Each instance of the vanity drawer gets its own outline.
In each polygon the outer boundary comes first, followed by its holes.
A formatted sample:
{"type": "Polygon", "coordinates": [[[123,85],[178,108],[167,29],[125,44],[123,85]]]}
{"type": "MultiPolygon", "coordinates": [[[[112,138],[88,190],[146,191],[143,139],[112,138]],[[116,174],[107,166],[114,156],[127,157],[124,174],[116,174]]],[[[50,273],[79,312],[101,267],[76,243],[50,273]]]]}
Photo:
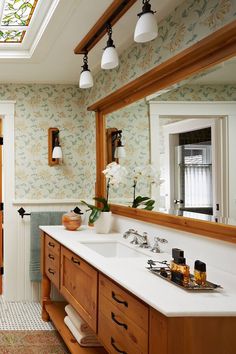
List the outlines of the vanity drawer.
{"type": "Polygon", "coordinates": [[[131,354],[136,353],[148,353],[148,333],[142,329],[135,323],[131,320],[121,311],[114,305],[104,296],[100,294],[99,299],[98,331],[98,335],[102,342],[106,345],[108,350],[115,350],[114,345],[121,350],[131,354]]]}
{"type": "Polygon", "coordinates": [[[47,252],[47,249],[46,248],[45,257],[45,272],[47,276],[55,286],[59,289],[60,273],[60,261],[59,256],[47,252]],[[50,255],[55,259],[52,259],[48,257],[50,255]]]}
{"type": "Polygon", "coordinates": [[[60,244],[52,238],[50,236],[46,235],[45,236],[45,250],[47,249],[51,251],[56,255],[60,256],[60,244]]]}
{"type": "Polygon", "coordinates": [[[59,255],[56,254],[47,247],[46,246],[45,253],[45,262],[46,262],[48,266],[55,268],[58,270],[59,270],[60,266],[60,259],[59,255]]]}
{"type": "Polygon", "coordinates": [[[124,314],[138,326],[146,332],[148,331],[148,323],[149,311],[148,306],[126,291],[104,276],[100,274],[99,277],[99,293],[109,300],[114,306],[124,314]]]}
{"type": "Polygon", "coordinates": [[[72,252],[62,246],[61,249],[61,267],[60,290],[62,294],[65,298],[77,311],[81,316],[87,323],[96,333],[97,329],[97,293],[98,277],[98,273],[95,269],[82,259],[72,252]]]}

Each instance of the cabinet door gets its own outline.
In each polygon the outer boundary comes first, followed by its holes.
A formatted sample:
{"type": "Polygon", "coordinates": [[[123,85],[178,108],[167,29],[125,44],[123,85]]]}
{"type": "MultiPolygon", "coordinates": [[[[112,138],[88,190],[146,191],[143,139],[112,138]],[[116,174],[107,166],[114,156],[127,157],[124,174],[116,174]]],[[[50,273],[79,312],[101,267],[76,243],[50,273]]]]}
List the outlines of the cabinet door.
{"type": "Polygon", "coordinates": [[[61,277],[60,290],[62,294],[71,304],[78,312],[81,316],[87,323],[96,333],[97,330],[97,294],[98,276],[98,272],[92,267],[82,259],[76,255],[72,252],[61,246],[61,277]]]}

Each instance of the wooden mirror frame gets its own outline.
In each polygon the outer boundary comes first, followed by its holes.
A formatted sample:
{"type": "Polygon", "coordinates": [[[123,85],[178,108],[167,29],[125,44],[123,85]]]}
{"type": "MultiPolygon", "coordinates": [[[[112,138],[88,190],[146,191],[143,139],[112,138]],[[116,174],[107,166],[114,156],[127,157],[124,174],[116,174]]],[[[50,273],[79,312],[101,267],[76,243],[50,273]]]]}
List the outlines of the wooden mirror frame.
{"type": "MultiPolygon", "coordinates": [[[[130,104],[144,97],[167,87],[199,72],[209,68],[236,55],[236,19],[234,21],[198,42],[194,45],[171,58],[97,102],[90,106],[88,110],[96,112],[96,160],[97,164],[96,171],[96,197],[105,196],[105,178],[101,171],[105,168],[106,158],[106,115],[130,104]]],[[[147,211],[124,206],[111,204],[111,209],[114,214],[136,219],[151,223],[173,228],[229,242],[236,243],[236,226],[221,224],[190,218],[170,215],[159,212],[147,211]]]]}

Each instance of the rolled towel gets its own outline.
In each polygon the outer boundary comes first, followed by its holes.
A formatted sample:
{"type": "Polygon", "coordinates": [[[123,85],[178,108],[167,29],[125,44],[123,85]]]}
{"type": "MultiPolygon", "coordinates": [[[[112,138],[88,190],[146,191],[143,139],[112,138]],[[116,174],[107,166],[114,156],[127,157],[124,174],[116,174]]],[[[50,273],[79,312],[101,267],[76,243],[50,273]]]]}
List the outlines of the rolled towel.
{"type": "Polygon", "coordinates": [[[74,325],[78,331],[83,333],[90,334],[88,333],[94,334],[94,333],[90,328],[81,318],[76,311],[72,306],[68,304],[68,305],[65,306],[65,311],[74,325]]]}
{"type": "Polygon", "coordinates": [[[64,318],[64,322],[77,341],[81,346],[88,347],[98,347],[102,346],[99,342],[94,334],[92,335],[83,334],[78,331],[70,319],[68,315],[64,318]]]}

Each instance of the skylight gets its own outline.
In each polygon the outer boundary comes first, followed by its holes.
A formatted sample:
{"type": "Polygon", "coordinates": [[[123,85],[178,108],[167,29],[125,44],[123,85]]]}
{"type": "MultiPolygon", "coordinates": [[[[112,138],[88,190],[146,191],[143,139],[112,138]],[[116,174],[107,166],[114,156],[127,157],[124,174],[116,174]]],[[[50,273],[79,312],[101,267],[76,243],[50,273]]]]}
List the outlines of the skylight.
{"type": "Polygon", "coordinates": [[[24,37],[29,28],[29,24],[37,4],[39,0],[2,0],[0,7],[0,17],[1,21],[0,30],[0,43],[22,43],[24,37]]]}

